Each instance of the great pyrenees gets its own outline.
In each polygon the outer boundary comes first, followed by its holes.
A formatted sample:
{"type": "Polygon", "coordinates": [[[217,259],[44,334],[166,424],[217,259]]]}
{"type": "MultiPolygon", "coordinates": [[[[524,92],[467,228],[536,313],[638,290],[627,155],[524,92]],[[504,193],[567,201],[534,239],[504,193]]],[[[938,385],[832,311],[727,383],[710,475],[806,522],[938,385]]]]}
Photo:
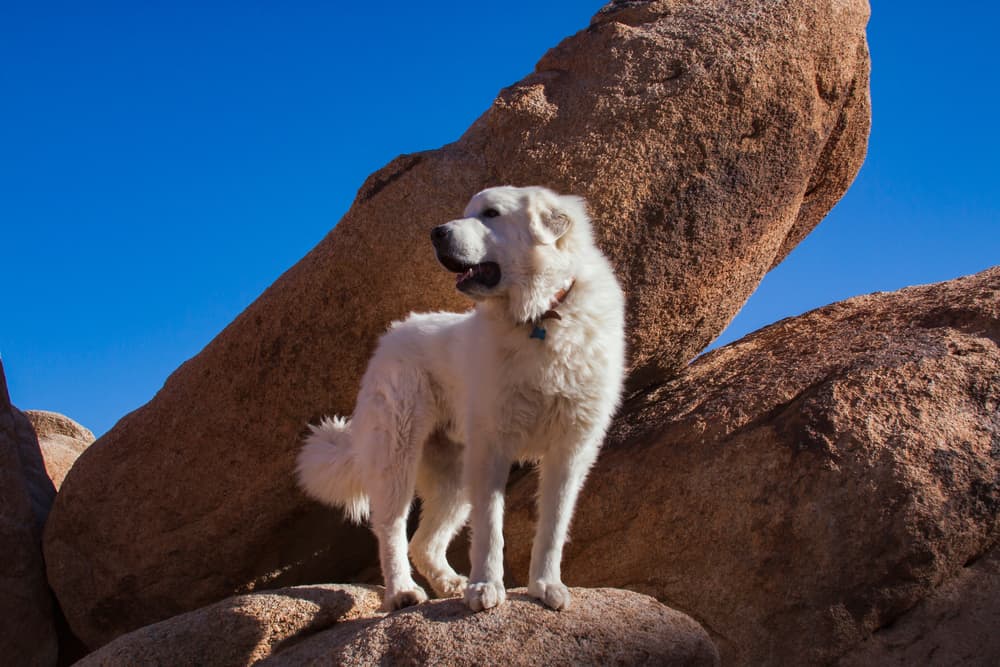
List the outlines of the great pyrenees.
{"type": "Polygon", "coordinates": [[[413,580],[408,555],[439,596],[462,595],[472,611],[491,608],[504,602],[502,532],[505,484],[513,461],[537,462],[539,471],[538,520],[531,558],[527,591],[555,610],[570,605],[570,593],[561,580],[561,557],[576,499],[620,399],[624,374],[624,298],[611,266],[595,244],[584,200],[538,187],[494,187],[472,196],[462,217],[430,230],[438,262],[456,275],[456,288],[476,302],[471,312],[414,314],[392,325],[382,337],[364,375],[352,418],[327,418],[312,428],[297,461],[298,483],[310,497],[342,508],[355,523],[367,519],[377,538],[385,586],[384,609],[393,610],[427,600],[426,592],[413,580]],[[467,581],[446,560],[446,548],[469,518],[471,526],[471,572],[467,581]],[[407,517],[415,492],[422,500],[420,523],[407,550],[407,517]]]}

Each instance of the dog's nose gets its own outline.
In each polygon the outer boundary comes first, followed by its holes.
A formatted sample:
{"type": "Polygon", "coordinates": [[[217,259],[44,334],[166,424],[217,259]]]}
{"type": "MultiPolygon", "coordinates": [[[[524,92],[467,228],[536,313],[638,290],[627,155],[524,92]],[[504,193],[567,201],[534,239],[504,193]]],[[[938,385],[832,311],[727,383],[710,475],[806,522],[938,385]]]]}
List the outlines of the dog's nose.
{"type": "Polygon", "coordinates": [[[435,226],[431,231],[431,238],[433,242],[437,242],[442,240],[446,238],[449,234],[449,230],[447,226],[443,225],[435,226]]]}

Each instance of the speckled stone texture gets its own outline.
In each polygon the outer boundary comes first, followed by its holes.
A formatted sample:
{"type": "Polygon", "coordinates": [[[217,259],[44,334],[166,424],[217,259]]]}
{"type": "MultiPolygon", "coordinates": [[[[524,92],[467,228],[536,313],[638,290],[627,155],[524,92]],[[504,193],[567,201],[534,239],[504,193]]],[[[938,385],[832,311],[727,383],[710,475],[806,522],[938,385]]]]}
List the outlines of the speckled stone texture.
{"type": "Polygon", "coordinates": [[[696,622],[649,597],[627,591],[574,589],[574,607],[559,613],[548,609],[521,591],[512,591],[508,603],[488,612],[472,613],[457,599],[434,601],[389,614],[376,613],[381,600],[381,587],[336,586],[331,585],[290,588],[241,596],[126,634],[78,663],[80,667],[113,667],[194,664],[219,665],[439,665],[461,666],[498,665],[615,665],[718,666],[718,654],[707,634],[696,622]]]}
{"type": "Polygon", "coordinates": [[[175,372],[154,399],[122,420],[79,458],[60,489],[46,533],[45,548],[49,578],[75,632],[94,648],[129,630],[190,610],[240,591],[320,581],[345,581],[375,560],[367,530],[345,526],[338,513],[308,502],[294,486],[292,470],[304,425],[326,413],[349,413],[374,342],[389,322],[413,311],[468,308],[470,303],[453,290],[454,277],[435,263],[428,230],[459,215],[470,195],[491,184],[540,185],[585,196],[591,204],[598,242],[613,261],[627,291],[632,388],[641,388],[677,371],[723,329],[767,271],[817,223],[846,189],[863,160],[869,127],[868,58],[864,32],[869,10],[866,0],[741,1],[612,2],[586,27],[545,54],[533,73],[506,89],[458,141],[436,150],[400,157],[367,179],[350,210],[331,233],[199,353],[175,372]]]}
{"type": "MultiPolygon", "coordinates": [[[[615,586],[645,592],[696,618],[713,636],[727,665],[807,665],[831,663],[932,596],[999,540],[1000,528],[1000,266],[975,275],[939,284],[853,298],[773,325],[700,358],[678,377],[628,401],[581,495],[563,567],[564,580],[574,585],[615,586]]],[[[533,526],[534,477],[528,474],[508,489],[507,555],[511,572],[526,572],[533,526]]],[[[1000,664],[994,641],[990,660],[978,664],[1000,664]]]]}
{"type": "Polygon", "coordinates": [[[982,557],[971,561],[954,576],[946,580],[927,598],[889,625],[876,631],[873,637],[844,656],[837,664],[843,667],[977,667],[1000,664],[1000,547],[995,546],[982,557]]]}

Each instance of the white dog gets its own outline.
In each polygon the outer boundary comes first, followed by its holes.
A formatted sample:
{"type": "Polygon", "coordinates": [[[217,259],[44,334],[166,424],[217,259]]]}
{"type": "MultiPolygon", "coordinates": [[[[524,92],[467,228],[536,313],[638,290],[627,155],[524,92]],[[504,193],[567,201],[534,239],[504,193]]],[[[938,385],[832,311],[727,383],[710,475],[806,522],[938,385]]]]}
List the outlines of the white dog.
{"type": "Polygon", "coordinates": [[[422,499],[422,518],[408,549],[414,564],[440,596],[462,595],[473,611],[494,607],[504,601],[502,529],[505,487],[512,461],[531,461],[539,463],[538,523],[531,557],[528,592],[555,610],[567,607],[571,596],[561,580],[561,558],[574,505],[586,475],[594,461],[621,394],[624,372],[624,297],[609,263],[596,246],[583,200],[538,187],[496,187],[474,195],[461,218],[434,228],[430,234],[440,264],[457,275],[456,288],[476,301],[475,309],[466,313],[412,314],[383,335],[366,371],[352,419],[326,419],[313,430],[299,456],[297,471],[300,486],[316,500],[343,507],[351,520],[362,522],[370,512],[371,526],[378,539],[385,586],[384,608],[389,611],[426,600],[425,591],[413,581],[407,553],[406,520],[415,492],[422,499]],[[454,571],[445,557],[448,544],[469,518],[471,508],[471,572],[468,581],[454,571]]]}

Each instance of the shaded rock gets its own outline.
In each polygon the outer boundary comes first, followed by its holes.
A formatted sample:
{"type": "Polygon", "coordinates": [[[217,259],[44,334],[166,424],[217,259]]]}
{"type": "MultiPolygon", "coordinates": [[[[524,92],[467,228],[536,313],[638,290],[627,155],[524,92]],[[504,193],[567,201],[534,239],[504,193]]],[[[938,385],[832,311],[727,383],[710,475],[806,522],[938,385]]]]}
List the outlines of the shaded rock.
{"type": "Polygon", "coordinates": [[[16,435],[21,474],[25,482],[35,523],[35,530],[39,540],[56,494],[56,489],[46,470],[43,453],[29,418],[15,407],[11,406],[10,410],[13,416],[13,431],[16,435]]]}
{"type": "Polygon", "coordinates": [[[995,665],[1000,664],[1000,585],[1000,549],[994,547],[986,555],[963,568],[956,576],[946,581],[929,597],[888,626],[878,630],[873,637],[845,656],[838,664],[844,667],[909,667],[915,665],[926,667],[945,667],[995,665]]]}
{"type": "Polygon", "coordinates": [[[46,472],[57,490],[77,458],[95,439],[92,432],[68,417],[55,412],[28,410],[23,412],[31,423],[37,437],[42,453],[46,472]]]}
{"type": "MultiPolygon", "coordinates": [[[[29,487],[32,491],[33,503],[38,521],[39,537],[57,490],[77,458],[95,438],[92,432],[73,420],[58,413],[46,411],[27,410],[22,413],[24,428],[32,431],[22,442],[31,453],[32,467],[34,472],[29,481],[29,487]]],[[[60,607],[56,603],[53,607],[53,621],[59,645],[59,665],[69,665],[87,653],[87,649],[71,630],[60,607]]]]}
{"type": "Polygon", "coordinates": [[[436,265],[428,239],[428,229],[458,215],[471,194],[491,184],[540,184],[589,198],[598,240],[617,267],[627,292],[634,387],[680,368],[722,329],[771,266],[813,227],[848,186],[864,155],[869,119],[865,0],[721,3],[717,1],[612,3],[595,17],[592,25],[549,51],[527,78],[504,90],[459,141],[434,151],[400,157],[365,181],[352,207],[332,232],[195,357],[179,368],[151,402],[126,417],[81,456],[59,492],[45,541],[50,580],[74,629],[91,645],[239,591],[314,581],[346,580],[375,559],[368,531],[344,526],[338,513],[311,504],[293,487],[292,468],[305,423],[326,413],[350,413],[364,366],[387,323],[413,310],[464,309],[469,304],[453,290],[453,277],[436,265]]]}
{"type": "Polygon", "coordinates": [[[78,663],[83,667],[110,667],[143,664],[205,664],[248,665],[261,661],[268,665],[370,665],[377,664],[410,665],[442,664],[457,665],[503,664],[508,665],[718,665],[718,653],[705,631],[691,619],[646,596],[622,590],[574,590],[574,607],[561,613],[548,610],[521,591],[513,591],[507,604],[489,612],[472,614],[459,599],[439,600],[386,615],[375,612],[381,601],[381,587],[337,586],[329,585],[290,588],[235,597],[124,635],[78,663]]]}
{"type": "MultiPolygon", "coordinates": [[[[583,491],[564,559],[563,579],[572,585],[617,586],[647,593],[693,616],[713,634],[726,665],[825,664],[835,659],[919,603],[997,541],[1000,496],[1000,267],[950,282],[851,299],[775,324],[699,359],[676,379],[629,399],[583,491]]],[[[535,477],[529,474],[509,488],[506,546],[512,573],[528,571],[535,477]]]]}
{"type": "Polygon", "coordinates": [[[381,604],[382,591],[380,587],[341,585],[317,585],[260,592],[226,599],[204,608],[183,614],[124,635],[78,662],[77,667],[151,665],[250,665],[316,633],[358,618],[367,618],[377,614],[381,604]]]}
{"type": "Polygon", "coordinates": [[[29,422],[10,402],[2,362],[0,360],[0,619],[0,654],[6,664],[40,666],[56,664],[58,650],[53,621],[51,594],[45,580],[40,537],[39,502],[44,506],[43,485],[31,485],[40,470],[44,478],[40,452],[29,422]]]}

